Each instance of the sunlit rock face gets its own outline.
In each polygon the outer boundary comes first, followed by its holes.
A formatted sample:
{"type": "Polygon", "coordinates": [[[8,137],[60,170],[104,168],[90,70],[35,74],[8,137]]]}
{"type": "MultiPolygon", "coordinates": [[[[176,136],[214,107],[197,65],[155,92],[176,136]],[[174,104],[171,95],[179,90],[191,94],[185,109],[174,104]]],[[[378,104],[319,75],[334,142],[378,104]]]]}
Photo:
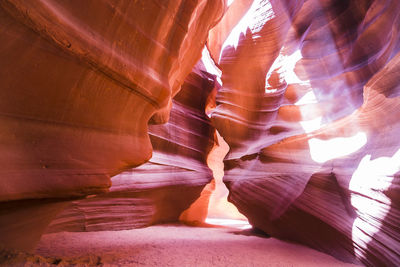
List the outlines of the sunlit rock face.
{"type": "Polygon", "coordinates": [[[128,229],[148,226],[155,223],[164,222],[178,221],[180,214],[186,209],[198,198],[203,188],[212,178],[211,170],[206,166],[206,158],[214,143],[215,128],[211,126],[209,118],[205,115],[205,110],[209,96],[214,87],[215,77],[206,73],[201,60],[186,79],[180,91],[173,100],[169,123],[161,125],[150,125],[149,130],[150,137],[153,147],[153,155],[150,161],[138,167],[126,171],[112,178],[112,185],[109,193],[98,195],[81,200],[75,201],[58,216],[49,227],[48,232],[63,231],[91,231],[128,229]]]}
{"type": "Polygon", "coordinates": [[[399,50],[399,1],[318,1],[275,1],[255,0],[251,2],[236,0],[229,8],[226,15],[211,33],[208,44],[213,58],[218,62],[222,72],[222,88],[217,95],[217,106],[211,116],[214,124],[231,149],[225,160],[225,173],[224,180],[230,191],[230,199],[254,226],[276,237],[298,241],[349,262],[361,262],[367,265],[400,265],[399,224],[399,157],[400,142],[397,136],[400,130],[398,109],[399,101],[398,73],[400,64],[397,54],[399,50]],[[228,21],[236,21],[236,25],[230,25],[228,21]],[[247,8],[245,13],[241,10],[243,6],[247,8]]]}
{"type": "MultiPolygon", "coordinates": [[[[96,1],[51,1],[6,0],[0,2],[0,77],[2,88],[0,92],[0,174],[0,201],[18,201],[22,199],[40,199],[80,197],[90,194],[106,192],[111,185],[110,177],[147,161],[153,155],[148,130],[148,122],[157,123],[167,121],[172,98],[179,90],[182,83],[200,57],[209,30],[224,12],[224,1],[96,1]]],[[[15,247],[21,246],[21,241],[14,244],[9,240],[20,240],[0,234],[0,242],[15,247]]],[[[5,219],[0,224],[8,225],[14,219],[5,219]]],[[[49,220],[43,217],[44,226],[49,220]]],[[[2,231],[8,228],[0,227],[2,231]]]]}

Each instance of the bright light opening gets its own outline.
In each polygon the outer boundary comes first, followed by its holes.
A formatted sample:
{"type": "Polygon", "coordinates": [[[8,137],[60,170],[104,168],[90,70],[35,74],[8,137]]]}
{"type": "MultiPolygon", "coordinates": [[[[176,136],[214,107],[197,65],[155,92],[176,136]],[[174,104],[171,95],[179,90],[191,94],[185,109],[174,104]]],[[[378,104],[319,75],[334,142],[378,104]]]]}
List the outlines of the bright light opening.
{"type": "Polygon", "coordinates": [[[352,229],[352,241],[358,245],[354,247],[355,255],[362,255],[374,235],[378,233],[383,236],[386,234],[380,231],[382,224],[381,219],[385,218],[391,207],[391,200],[385,195],[385,191],[391,186],[394,176],[392,176],[400,170],[400,149],[391,157],[382,157],[372,160],[370,155],[364,156],[351,179],[349,187],[351,191],[351,205],[355,208],[358,215],[353,224],[352,229]]]}
{"type": "Polygon", "coordinates": [[[207,72],[216,76],[216,79],[218,83],[222,86],[222,79],[221,81],[222,72],[215,64],[215,63],[211,57],[211,56],[207,48],[207,46],[205,46],[202,51],[202,59],[201,59],[205,67],[207,72]]]}
{"type": "Polygon", "coordinates": [[[308,133],[312,132],[319,129],[321,126],[322,121],[322,117],[317,117],[316,119],[304,121],[300,121],[300,123],[305,132],[308,133]]]}
{"type": "Polygon", "coordinates": [[[322,163],[332,159],[348,155],[358,150],[362,147],[367,143],[367,135],[363,132],[359,132],[355,135],[350,137],[343,137],[333,138],[328,140],[324,140],[316,138],[312,138],[308,141],[310,149],[310,153],[312,158],[315,162],[322,163]]]}
{"type": "Polygon", "coordinates": [[[257,34],[262,28],[265,24],[268,21],[275,17],[272,6],[268,0],[266,3],[262,0],[254,0],[250,8],[235,27],[234,27],[225,41],[222,47],[220,56],[219,61],[220,63],[222,53],[226,47],[232,47],[236,50],[242,35],[246,36],[245,35],[248,30],[253,34],[253,39],[260,37],[257,34]],[[262,15],[258,14],[263,11],[262,15]],[[261,7],[263,7],[261,11],[261,7]]]}
{"type": "Polygon", "coordinates": [[[297,105],[301,105],[312,104],[317,103],[317,100],[315,95],[313,91],[311,91],[307,93],[294,104],[297,105]]]}
{"type": "MultiPolygon", "coordinates": [[[[305,132],[308,133],[312,132],[321,128],[322,122],[322,116],[320,116],[312,120],[300,121],[300,123],[305,132]]],[[[303,97],[296,102],[295,105],[299,106],[303,105],[312,104],[318,103],[315,95],[313,91],[309,91],[311,92],[306,93],[303,97]]]]}
{"type": "Polygon", "coordinates": [[[217,135],[219,146],[215,147],[210,153],[207,161],[208,167],[212,170],[215,181],[215,188],[210,197],[208,208],[208,213],[205,222],[209,224],[236,228],[241,229],[247,229],[252,227],[248,222],[247,218],[239,212],[237,208],[231,203],[227,199],[229,192],[224,183],[223,184],[224,168],[223,159],[229,150],[229,146],[217,131],[217,135]]]}
{"type": "MultiPolygon", "coordinates": [[[[303,84],[310,85],[309,81],[304,81],[300,80],[294,71],[296,63],[302,58],[301,52],[302,51],[298,50],[290,55],[285,55],[281,52],[275,60],[266,76],[265,83],[265,92],[268,93],[270,92],[271,85],[269,85],[268,81],[274,71],[278,72],[280,77],[284,77],[283,78],[287,84],[303,84]]],[[[282,47],[282,51],[286,50],[282,47]]]]}
{"type": "Polygon", "coordinates": [[[204,225],[204,222],[210,226],[222,227],[221,226],[239,229],[247,229],[251,227],[246,217],[240,213],[236,207],[231,203],[227,199],[229,192],[224,183],[223,184],[224,166],[223,159],[229,150],[229,146],[216,131],[219,145],[215,145],[211,152],[209,154],[207,160],[207,164],[213,173],[214,180],[205,186],[199,198],[185,211],[180,215],[180,220],[191,225],[204,225]]]}

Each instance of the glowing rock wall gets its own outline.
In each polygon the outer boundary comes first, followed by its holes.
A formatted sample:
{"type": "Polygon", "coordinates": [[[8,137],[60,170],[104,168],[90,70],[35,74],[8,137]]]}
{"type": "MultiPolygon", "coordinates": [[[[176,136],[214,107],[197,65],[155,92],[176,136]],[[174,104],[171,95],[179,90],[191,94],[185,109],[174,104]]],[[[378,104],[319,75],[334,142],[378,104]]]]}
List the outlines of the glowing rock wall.
{"type": "MultiPolygon", "coordinates": [[[[1,82],[0,99],[0,201],[7,202],[2,210],[5,214],[0,223],[0,230],[18,235],[24,231],[13,231],[9,226],[17,217],[20,221],[24,216],[5,212],[12,206],[8,201],[13,201],[15,210],[22,209],[18,201],[22,199],[43,199],[81,197],[91,194],[106,192],[111,185],[110,177],[130,168],[142,164],[151,158],[152,148],[148,132],[148,122],[157,123],[167,121],[172,98],[179,90],[182,83],[200,57],[209,31],[224,12],[224,1],[158,1],[154,0],[138,1],[53,1],[5,0],[0,2],[0,78],[1,82]]],[[[0,233],[0,242],[12,247],[28,247],[32,242],[20,242],[19,238],[0,233]]],[[[48,218],[41,212],[43,225],[47,224],[48,218]]],[[[39,228],[33,226],[31,232],[39,228]]]]}
{"type": "Polygon", "coordinates": [[[217,106],[212,115],[212,121],[231,149],[225,160],[225,181],[230,191],[230,199],[254,226],[276,237],[297,241],[328,253],[348,262],[361,262],[368,265],[400,265],[399,224],[399,156],[400,142],[397,136],[400,130],[398,120],[398,68],[400,1],[274,1],[256,0],[251,3],[237,0],[229,8],[226,15],[211,33],[208,44],[213,57],[218,62],[222,72],[222,88],[217,95],[217,106]],[[235,10],[247,6],[246,13],[235,10]],[[237,21],[237,25],[229,25],[228,21],[237,21]]]}
{"type": "Polygon", "coordinates": [[[211,114],[212,122],[231,148],[225,160],[225,181],[230,191],[230,199],[249,219],[252,224],[273,236],[297,241],[350,262],[361,262],[367,265],[400,265],[399,192],[400,155],[399,126],[399,43],[400,4],[399,0],[270,0],[235,0],[218,25],[208,33],[225,10],[224,1],[102,1],[92,0],[69,2],[52,1],[5,0],[0,2],[0,175],[0,243],[9,247],[28,248],[38,239],[53,216],[72,200],[89,197],[72,203],[53,223],[48,231],[122,229],[144,226],[156,222],[174,220],[198,195],[211,177],[204,160],[213,143],[213,130],[203,112],[208,94],[215,79],[198,66],[186,81],[187,91],[177,92],[199,58],[207,37],[210,53],[222,71],[215,110],[211,114]],[[170,122],[163,126],[147,126],[167,121],[175,97],[170,122]],[[152,159],[152,142],[155,149],[152,159]]]}

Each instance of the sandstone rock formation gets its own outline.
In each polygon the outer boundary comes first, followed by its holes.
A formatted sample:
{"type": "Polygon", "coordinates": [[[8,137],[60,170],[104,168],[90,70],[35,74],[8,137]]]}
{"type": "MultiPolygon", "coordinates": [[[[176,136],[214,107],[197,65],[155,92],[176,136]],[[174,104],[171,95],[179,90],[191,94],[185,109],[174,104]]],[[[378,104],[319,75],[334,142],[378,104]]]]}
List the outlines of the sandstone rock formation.
{"type": "Polygon", "coordinates": [[[218,62],[222,72],[222,88],[217,95],[217,106],[212,115],[212,121],[231,148],[225,160],[225,181],[230,191],[230,199],[254,226],[273,236],[297,241],[328,253],[342,260],[370,265],[400,265],[399,196],[399,142],[395,135],[399,132],[398,115],[399,91],[398,85],[399,17],[400,3],[396,1],[318,1],[276,1],[254,0],[249,6],[247,1],[237,0],[228,10],[220,25],[213,29],[208,44],[213,57],[218,62]],[[234,11],[240,6],[247,6],[246,12],[234,11]],[[238,21],[233,27],[226,21],[238,21]]]}
{"type": "MultiPolygon", "coordinates": [[[[2,87],[0,98],[0,152],[1,158],[0,201],[7,202],[5,209],[14,201],[14,209],[22,209],[18,201],[22,199],[46,199],[79,197],[106,192],[110,186],[110,177],[147,161],[151,157],[152,151],[147,125],[151,117],[153,123],[166,121],[172,98],[178,91],[185,78],[200,57],[209,30],[221,16],[224,10],[224,1],[218,1],[98,1],[94,0],[66,2],[52,1],[5,0],[0,2],[0,78],[2,87]]],[[[0,242],[12,247],[28,247],[31,242],[13,242],[20,238],[0,234],[0,242]]],[[[1,233],[15,220],[10,216],[0,222],[1,233]]],[[[47,224],[48,218],[42,217],[43,225],[47,224]]]]}
{"type": "MultiPolygon", "coordinates": [[[[225,182],[230,191],[229,198],[254,226],[275,237],[297,241],[346,261],[373,266],[400,266],[400,153],[399,130],[400,90],[398,80],[400,69],[400,2],[396,0],[277,0],[117,1],[1,0],[0,5],[0,160],[0,244],[12,248],[29,248],[40,236],[55,215],[67,206],[47,230],[89,231],[132,228],[176,219],[199,196],[203,186],[211,180],[211,172],[206,166],[206,158],[214,142],[214,125],[231,148],[225,159],[225,182]],[[219,70],[211,70],[200,64],[192,71],[208,38],[207,47],[219,70]],[[213,110],[209,104],[210,95],[216,94],[216,105],[213,110]],[[212,127],[203,110],[211,116],[212,127]]],[[[189,211],[183,219],[193,218],[189,211]]]]}
{"type": "MultiPolygon", "coordinates": [[[[174,98],[169,123],[162,125],[149,125],[149,133],[153,148],[153,155],[150,161],[140,166],[126,171],[112,178],[112,185],[108,193],[96,195],[85,199],[72,202],[52,223],[47,231],[51,232],[62,231],[93,231],[129,229],[148,226],[155,223],[177,221],[181,213],[191,205],[199,196],[204,186],[212,180],[211,170],[206,166],[206,158],[214,143],[215,128],[211,126],[210,121],[205,113],[208,97],[214,87],[215,77],[206,72],[201,60],[186,79],[180,91],[174,98]]],[[[203,211],[207,213],[207,205],[203,211]]]]}

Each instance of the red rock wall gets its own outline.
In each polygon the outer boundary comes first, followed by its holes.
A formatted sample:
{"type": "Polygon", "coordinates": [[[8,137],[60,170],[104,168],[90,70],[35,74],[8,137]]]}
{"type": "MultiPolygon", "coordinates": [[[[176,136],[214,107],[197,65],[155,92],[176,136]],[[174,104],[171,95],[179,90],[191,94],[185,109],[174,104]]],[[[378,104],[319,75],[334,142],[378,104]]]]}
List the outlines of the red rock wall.
{"type": "MultiPolygon", "coordinates": [[[[399,170],[398,157],[400,146],[398,139],[397,107],[399,91],[397,80],[399,41],[399,1],[274,1],[254,0],[242,18],[225,18],[221,21],[240,21],[226,38],[226,28],[218,25],[208,43],[222,71],[222,88],[217,95],[217,106],[212,115],[212,121],[231,148],[225,160],[225,181],[230,191],[229,198],[250,221],[256,227],[276,237],[297,241],[328,253],[348,262],[361,262],[367,265],[400,265],[399,224],[399,170]]],[[[227,11],[226,16],[237,16],[238,12],[227,11]]]]}
{"type": "MultiPolygon", "coordinates": [[[[132,228],[175,219],[198,195],[211,176],[204,163],[211,144],[212,128],[205,117],[196,112],[204,110],[206,94],[192,88],[208,88],[207,74],[198,70],[187,79],[188,89],[177,95],[185,78],[199,58],[209,30],[224,12],[224,1],[80,1],[76,2],[5,0],[0,2],[0,128],[0,243],[15,248],[28,248],[36,241],[53,216],[65,205],[64,201],[89,195],[97,196],[74,202],[54,223],[51,229],[94,230],[132,228]],[[167,125],[148,127],[149,121],[155,124],[167,121],[175,94],[175,108],[167,125]],[[150,162],[132,171],[132,167],[145,163],[152,155],[151,141],[156,149],[150,162]],[[110,192],[111,176],[124,172],[114,179],[110,192]]],[[[207,46],[222,71],[222,86],[217,95],[217,106],[212,115],[212,121],[231,148],[225,160],[225,182],[230,190],[229,198],[249,219],[254,226],[276,237],[293,240],[326,252],[342,260],[370,265],[400,265],[399,224],[399,188],[400,152],[398,116],[399,32],[400,1],[394,0],[318,0],[298,1],[236,0],[227,11],[226,15],[210,34],[207,46]]]]}
{"type": "Polygon", "coordinates": [[[174,98],[169,122],[163,125],[150,125],[149,133],[153,148],[153,155],[150,161],[138,167],[127,170],[112,178],[112,185],[109,193],[101,194],[73,202],[53,221],[49,227],[48,232],[65,231],[86,231],[117,230],[143,227],[162,222],[174,222],[178,221],[180,214],[186,209],[198,198],[205,185],[211,181],[212,177],[211,171],[206,164],[206,158],[214,143],[215,128],[211,126],[210,121],[205,112],[208,97],[214,87],[215,78],[206,72],[200,61],[186,79],[180,91],[174,98]]]}
{"type": "MultiPolygon", "coordinates": [[[[154,123],[167,121],[172,96],[178,92],[184,79],[199,59],[209,30],[221,16],[224,10],[224,1],[193,1],[99,1],[95,0],[66,2],[52,1],[5,0],[0,2],[0,77],[2,88],[0,92],[0,201],[30,199],[82,197],[86,195],[107,192],[111,185],[110,177],[147,161],[152,155],[151,143],[147,132],[150,117],[154,123]]],[[[1,231],[5,230],[9,221],[0,221],[1,231]]],[[[0,244],[8,242],[0,232],[0,244]]]]}

